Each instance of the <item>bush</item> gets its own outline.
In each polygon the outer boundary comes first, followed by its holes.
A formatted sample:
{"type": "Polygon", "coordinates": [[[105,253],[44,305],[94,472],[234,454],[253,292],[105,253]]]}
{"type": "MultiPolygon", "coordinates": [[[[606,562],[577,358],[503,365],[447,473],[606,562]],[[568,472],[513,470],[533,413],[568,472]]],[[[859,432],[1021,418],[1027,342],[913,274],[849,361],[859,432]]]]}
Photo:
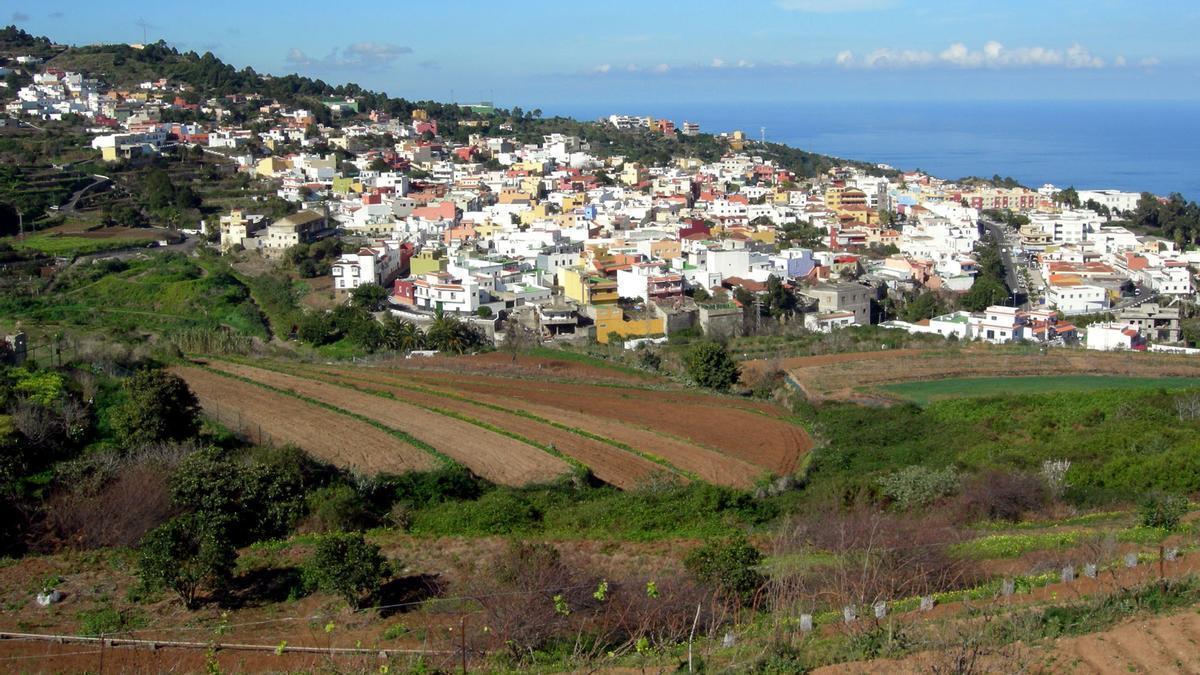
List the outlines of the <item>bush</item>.
{"type": "Polygon", "coordinates": [[[957,493],[961,486],[961,478],[957,470],[952,465],[940,470],[914,464],[882,478],[879,482],[883,494],[894,503],[897,508],[904,510],[928,505],[939,499],[957,493]]]}
{"type": "Polygon", "coordinates": [[[260,451],[260,457],[246,459],[221,448],[209,448],[192,453],[184,460],[171,476],[172,499],[179,506],[225,523],[226,533],[235,545],[243,545],[259,539],[285,536],[304,514],[306,486],[318,480],[306,455],[295,449],[260,451]]]}
{"type": "Polygon", "coordinates": [[[716,390],[727,390],[737,382],[739,375],[739,368],[724,346],[718,343],[705,341],[697,344],[689,349],[686,359],[686,367],[688,375],[697,385],[716,390]]]}
{"type": "Polygon", "coordinates": [[[318,530],[326,532],[360,530],[369,526],[372,518],[364,499],[352,486],[342,484],[319,489],[309,494],[307,501],[312,525],[318,530]]]}
{"type": "Polygon", "coordinates": [[[354,609],[358,609],[364,593],[376,591],[385,577],[389,575],[389,565],[378,546],[366,542],[361,534],[337,533],[322,536],[317,542],[314,552],[305,564],[304,574],[307,582],[323,592],[339,595],[354,609]]]}
{"type": "Polygon", "coordinates": [[[745,602],[750,601],[767,579],[754,568],[762,562],[763,554],[747,542],[743,536],[729,539],[710,541],[689,553],[684,560],[684,566],[697,581],[707,585],[720,594],[745,602]]]}
{"type": "Polygon", "coordinates": [[[184,380],[176,375],[160,370],[145,369],[140,371],[125,381],[124,387],[129,399],[112,412],[111,425],[119,440],[127,447],[174,441],[181,441],[195,436],[199,429],[199,402],[184,380]]]}
{"type": "Polygon", "coordinates": [[[1049,489],[1041,477],[1024,473],[990,470],[976,477],[964,488],[960,514],[966,522],[985,519],[1017,522],[1025,513],[1042,508],[1049,502],[1049,489]]]}
{"type": "Polygon", "coordinates": [[[1157,528],[1172,530],[1176,528],[1189,509],[1189,504],[1186,498],[1176,495],[1160,492],[1152,492],[1143,499],[1139,506],[1139,512],[1141,523],[1144,527],[1157,528]]]}
{"type": "Polygon", "coordinates": [[[181,598],[188,609],[196,609],[200,590],[205,587],[211,592],[221,592],[232,577],[236,554],[222,526],[197,514],[190,514],[175,518],[149,533],[142,542],[139,563],[139,576],[147,588],[169,588],[181,598]]]}

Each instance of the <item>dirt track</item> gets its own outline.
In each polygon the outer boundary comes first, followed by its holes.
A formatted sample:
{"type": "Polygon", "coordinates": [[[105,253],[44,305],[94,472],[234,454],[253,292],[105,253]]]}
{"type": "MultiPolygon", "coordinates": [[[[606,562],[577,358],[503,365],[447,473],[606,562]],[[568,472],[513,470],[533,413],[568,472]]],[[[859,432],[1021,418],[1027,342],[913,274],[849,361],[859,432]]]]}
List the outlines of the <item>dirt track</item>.
{"type": "Polygon", "coordinates": [[[291,443],[330,463],[368,473],[389,472],[396,473],[437,468],[438,462],[434,456],[368,424],[282,394],[274,393],[256,386],[192,367],[179,367],[172,370],[185,379],[208,413],[232,428],[236,428],[239,412],[243,423],[242,431],[254,436],[261,431],[277,444],[291,443]]]}
{"type": "Polygon", "coordinates": [[[507,485],[520,485],[549,481],[568,472],[570,468],[565,462],[536,447],[460,420],[430,412],[415,406],[329,384],[263,369],[223,362],[213,361],[210,365],[214,368],[282,389],[289,390],[375,420],[392,428],[403,431],[435,448],[488,480],[507,485]]]}

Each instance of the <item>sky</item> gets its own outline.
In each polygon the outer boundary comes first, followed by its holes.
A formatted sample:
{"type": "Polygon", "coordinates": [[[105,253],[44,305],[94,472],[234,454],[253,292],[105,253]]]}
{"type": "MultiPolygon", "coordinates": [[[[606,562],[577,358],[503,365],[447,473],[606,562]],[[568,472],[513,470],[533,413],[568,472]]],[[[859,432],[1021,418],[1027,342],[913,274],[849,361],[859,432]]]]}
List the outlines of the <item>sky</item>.
{"type": "Polygon", "coordinates": [[[70,44],[164,40],[181,50],[210,51],[231,64],[273,74],[299,73],[335,83],[351,82],[406,98],[464,102],[491,100],[501,105],[550,110],[582,104],[843,101],[1105,100],[1200,100],[1200,0],[661,0],[582,2],[538,0],[507,2],[465,0],[357,2],[242,0],[182,4],[126,1],[0,0],[0,21],[70,44]]]}

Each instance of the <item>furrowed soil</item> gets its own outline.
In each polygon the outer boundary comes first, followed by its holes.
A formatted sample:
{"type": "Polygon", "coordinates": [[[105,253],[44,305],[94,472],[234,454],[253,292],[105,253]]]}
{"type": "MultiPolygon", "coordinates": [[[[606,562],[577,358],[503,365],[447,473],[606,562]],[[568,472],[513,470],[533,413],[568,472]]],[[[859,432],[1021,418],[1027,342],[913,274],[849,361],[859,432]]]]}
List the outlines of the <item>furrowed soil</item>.
{"type": "Polygon", "coordinates": [[[339,374],[314,372],[311,377],[334,383],[375,391],[385,391],[404,401],[427,408],[436,408],[455,412],[523,436],[541,444],[550,446],[588,466],[596,477],[605,482],[623,489],[630,489],[649,483],[655,474],[678,476],[676,471],[610,444],[574,433],[549,424],[510,412],[498,410],[471,402],[425,392],[412,387],[404,387],[366,377],[356,371],[339,374]]]}
{"type": "MultiPolygon", "coordinates": [[[[505,485],[522,485],[547,482],[569,472],[569,464],[537,447],[454,418],[427,411],[415,406],[323,382],[293,376],[269,370],[213,360],[210,367],[323,402],[371,419],[423,441],[488,480],[505,485]]],[[[343,442],[354,443],[353,437],[346,437],[343,442]]]]}
{"type": "Polygon", "coordinates": [[[801,457],[813,447],[811,439],[802,427],[782,418],[782,409],[767,403],[680,391],[552,382],[452,374],[435,375],[398,369],[371,369],[431,386],[452,389],[468,396],[485,396],[501,394],[514,405],[533,405],[553,407],[568,413],[584,414],[682,439],[760,467],[767,472],[783,475],[794,473],[801,457]]]}
{"type": "Polygon", "coordinates": [[[260,443],[268,440],[277,444],[293,444],[332,464],[368,473],[388,472],[393,473],[434,469],[440,464],[435,456],[371,425],[283,394],[194,367],[176,367],[173,372],[185,379],[207,413],[232,429],[249,435],[260,443]]]}
{"type": "MultiPolygon", "coordinates": [[[[363,370],[365,376],[376,382],[401,386],[416,385],[445,393],[463,396],[510,410],[519,410],[632,447],[642,453],[661,458],[673,466],[710,483],[744,488],[752,486],[756,479],[770,470],[766,467],[754,464],[685,438],[679,438],[653,427],[647,428],[625,422],[618,416],[579,392],[568,398],[561,394],[536,394],[534,388],[541,384],[522,381],[504,382],[491,379],[490,385],[461,383],[452,375],[416,375],[406,372],[363,370]]],[[[774,420],[746,413],[746,423],[770,422],[774,420]]],[[[336,375],[347,373],[345,368],[328,371],[336,375]]],[[[753,428],[746,428],[748,437],[754,433],[753,428]]],[[[660,411],[660,415],[670,415],[672,411],[660,411]]]]}

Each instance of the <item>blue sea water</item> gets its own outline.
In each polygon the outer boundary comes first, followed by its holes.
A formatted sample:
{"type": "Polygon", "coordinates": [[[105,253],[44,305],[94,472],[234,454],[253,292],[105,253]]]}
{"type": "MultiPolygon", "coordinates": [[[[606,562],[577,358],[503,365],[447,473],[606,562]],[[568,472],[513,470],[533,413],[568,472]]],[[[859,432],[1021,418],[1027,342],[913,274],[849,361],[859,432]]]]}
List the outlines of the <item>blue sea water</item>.
{"type": "Polygon", "coordinates": [[[838,157],[885,163],[904,170],[920,169],[943,178],[1002,175],[1013,177],[1035,189],[1045,183],[1089,189],[1109,188],[1167,194],[1178,191],[1191,199],[1200,199],[1200,101],[1089,102],[928,102],[762,103],[732,102],[681,104],[584,104],[547,107],[546,113],[593,119],[614,113],[646,115],[698,122],[706,133],[740,129],[757,139],[765,126],[767,139],[838,157]]]}

